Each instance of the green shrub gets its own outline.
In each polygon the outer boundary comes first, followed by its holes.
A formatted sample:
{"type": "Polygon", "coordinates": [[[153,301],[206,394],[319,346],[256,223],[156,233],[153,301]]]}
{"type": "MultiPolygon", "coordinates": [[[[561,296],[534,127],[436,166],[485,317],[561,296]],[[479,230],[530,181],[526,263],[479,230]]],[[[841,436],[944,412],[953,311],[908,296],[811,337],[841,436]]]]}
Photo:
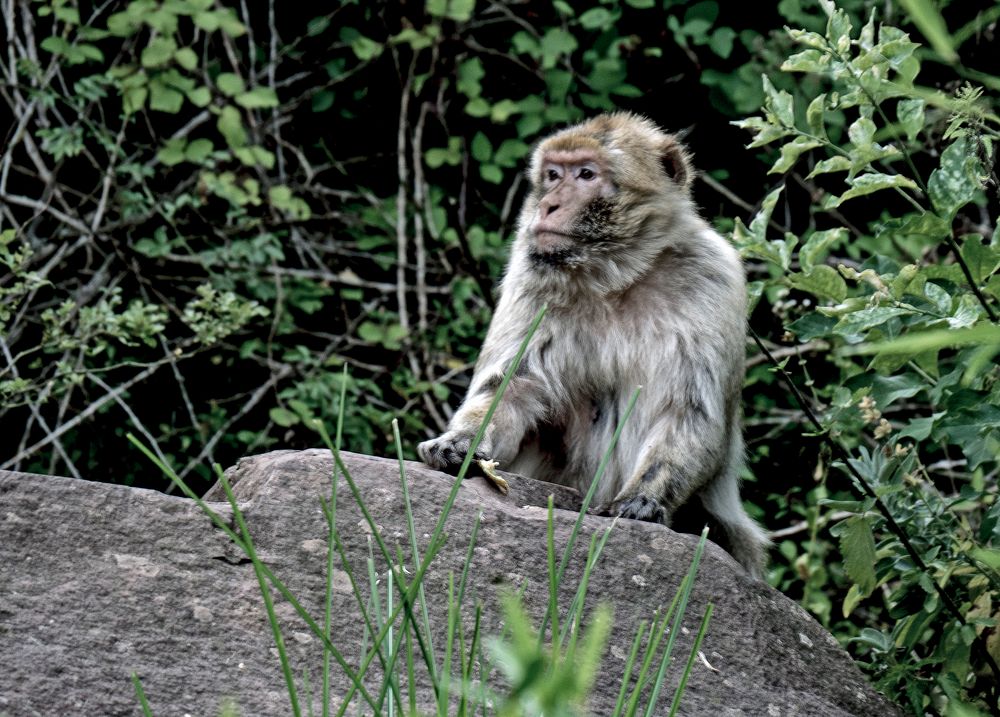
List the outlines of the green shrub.
{"type": "MultiPolygon", "coordinates": [[[[824,2],[829,19],[824,32],[788,30],[797,50],[782,65],[782,71],[808,74],[796,95],[779,89],[765,76],[763,114],[736,123],[755,134],[750,146],[779,145],[770,173],[795,176],[811,190],[810,227],[803,232],[781,231],[773,219],[784,185],[770,191],[749,228],[737,219],[732,238],[748,259],[764,261],[769,277],[754,282],[753,294],[783,308],[784,343],[824,347],[818,357],[792,364],[774,362],[808,416],[807,427],[831,447],[825,461],[847,477],[854,496],[825,480],[811,522],[837,521],[830,533],[839,540],[844,572],[827,572],[809,588],[827,593],[841,580],[850,584],[842,604],[843,615],[864,627],[853,640],[882,688],[920,714],[978,701],[997,707],[996,601],[1000,596],[1000,535],[996,477],[1000,452],[1000,385],[998,381],[1000,260],[994,144],[1000,134],[995,102],[967,83],[953,96],[920,86],[921,48],[899,29],[877,21],[875,13],[857,30],[844,11],[824,2]]],[[[809,556],[799,565],[808,581],[822,555],[809,556]]],[[[791,557],[799,548],[780,546],[791,557]]]]}

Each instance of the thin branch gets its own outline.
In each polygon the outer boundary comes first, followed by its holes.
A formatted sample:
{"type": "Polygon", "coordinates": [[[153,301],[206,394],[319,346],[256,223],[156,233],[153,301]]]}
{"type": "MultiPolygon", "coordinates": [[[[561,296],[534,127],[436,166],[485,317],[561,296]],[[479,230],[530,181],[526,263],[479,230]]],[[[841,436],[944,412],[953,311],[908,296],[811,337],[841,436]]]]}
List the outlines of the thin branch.
{"type": "Polygon", "coordinates": [[[155,373],[166,362],[162,360],[151,365],[147,368],[113,389],[66,422],[61,424],[50,434],[26,448],[19,451],[16,455],[0,464],[0,469],[7,469],[11,466],[33,455],[46,446],[93,415],[106,404],[115,399],[135,385],[145,380],[155,373]]]}

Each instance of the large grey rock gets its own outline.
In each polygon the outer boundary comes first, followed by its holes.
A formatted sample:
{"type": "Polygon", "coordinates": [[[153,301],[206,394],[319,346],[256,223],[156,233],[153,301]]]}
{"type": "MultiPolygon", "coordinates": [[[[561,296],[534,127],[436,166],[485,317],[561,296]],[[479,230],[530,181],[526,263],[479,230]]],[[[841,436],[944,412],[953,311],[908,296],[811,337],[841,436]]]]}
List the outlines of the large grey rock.
{"type": "MultiPolygon", "coordinates": [[[[155,715],[213,715],[232,697],[244,716],[290,714],[281,672],[253,568],[192,501],[145,490],[59,478],[0,472],[0,712],[11,715],[140,715],[129,675],[139,674],[155,715]]],[[[680,709],[686,715],[891,715],[897,712],[869,687],[846,653],[799,606],[767,586],[751,581],[725,552],[710,544],[704,556],[670,674],[675,682],[707,601],[716,605],[711,625],[680,709]]],[[[573,508],[575,492],[514,476],[506,498],[479,478],[463,484],[445,530],[450,538],[426,579],[431,624],[444,629],[448,572],[461,570],[476,514],[483,514],[467,590],[484,604],[486,631],[497,634],[501,625],[497,597],[503,586],[525,586],[524,599],[537,624],[548,600],[545,549],[547,494],[555,492],[557,506],[573,508]]],[[[327,451],[275,452],[243,460],[230,472],[260,555],[318,620],[322,618],[327,529],[319,498],[329,493],[332,461],[327,451]]],[[[602,599],[614,605],[615,626],[590,708],[596,716],[610,713],[635,627],[669,600],[687,570],[697,539],[651,524],[623,520],[616,525],[591,580],[591,605],[602,599]]],[[[348,466],[388,544],[409,549],[396,461],[345,453],[348,466]]],[[[451,485],[450,478],[411,462],[407,466],[417,534],[423,551],[451,485]]],[[[298,678],[306,671],[318,693],[322,645],[280,596],[275,603],[298,678]]],[[[356,666],[362,649],[362,626],[346,574],[338,567],[334,576],[333,641],[356,666]]],[[[367,527],[341,478],[338,525],[352,567],[367,593],[366,564],[369,549],[367,527]]],[[[577,584],[590,535],[610,525],[606,518],[587,516],[562,599],[577,584]]],[[[577,513],[556,509],[556,545],[564,546],[577,513]]],[[[334,706],[347,691],[347,679],[335,670],[334,706]]],[[[229,519],[229,505],[215,502],[211,507],[229,519]]],[[[427,690],[417,703],[429,705],[427,690]]]]}

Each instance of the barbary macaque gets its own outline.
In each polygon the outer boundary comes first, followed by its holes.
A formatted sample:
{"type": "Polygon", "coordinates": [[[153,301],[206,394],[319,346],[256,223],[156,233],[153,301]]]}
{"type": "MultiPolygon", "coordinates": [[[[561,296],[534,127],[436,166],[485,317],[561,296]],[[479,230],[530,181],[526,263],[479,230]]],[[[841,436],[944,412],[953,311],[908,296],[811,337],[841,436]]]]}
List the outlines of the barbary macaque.
{"type": "Polygon", "coordinates": [[[635,388],[643,387],[594,496],[595,504],[614,515],[670,525],[677,510],[696,497],[722,530],[725,545],[750,574],[762,579],[768,541],[763,531],[746,513],[739,498],[739,474],[743,461],[740,396],[744,373],[746,293],[744,273],[738,253],[699,216],[690,195],[693,168],[682,144],[648,120],[628,112],[602,115],[551,135],[538,145],[529,164],[531,188],[523,206],[499,300],[465,399],[442,436],[419,444],[420,458],[432,468],[454,471],[461,463],[538,309],[546,304],[549,308],[496,410],[475,457],[497,460],[503,470],[587,490],[635,388]]]}

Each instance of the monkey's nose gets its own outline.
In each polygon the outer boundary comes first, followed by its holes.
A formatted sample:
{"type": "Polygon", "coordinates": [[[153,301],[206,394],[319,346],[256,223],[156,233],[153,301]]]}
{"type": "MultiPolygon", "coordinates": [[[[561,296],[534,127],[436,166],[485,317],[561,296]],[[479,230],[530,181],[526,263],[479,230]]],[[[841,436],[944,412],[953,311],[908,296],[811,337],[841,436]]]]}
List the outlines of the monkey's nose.
{"type": "Polygon", "coordinates": [[[548,205],[545,209],[545,216],[548,216],[555,212],[558,208],[559,210],[559,205],[548,205]]]}

